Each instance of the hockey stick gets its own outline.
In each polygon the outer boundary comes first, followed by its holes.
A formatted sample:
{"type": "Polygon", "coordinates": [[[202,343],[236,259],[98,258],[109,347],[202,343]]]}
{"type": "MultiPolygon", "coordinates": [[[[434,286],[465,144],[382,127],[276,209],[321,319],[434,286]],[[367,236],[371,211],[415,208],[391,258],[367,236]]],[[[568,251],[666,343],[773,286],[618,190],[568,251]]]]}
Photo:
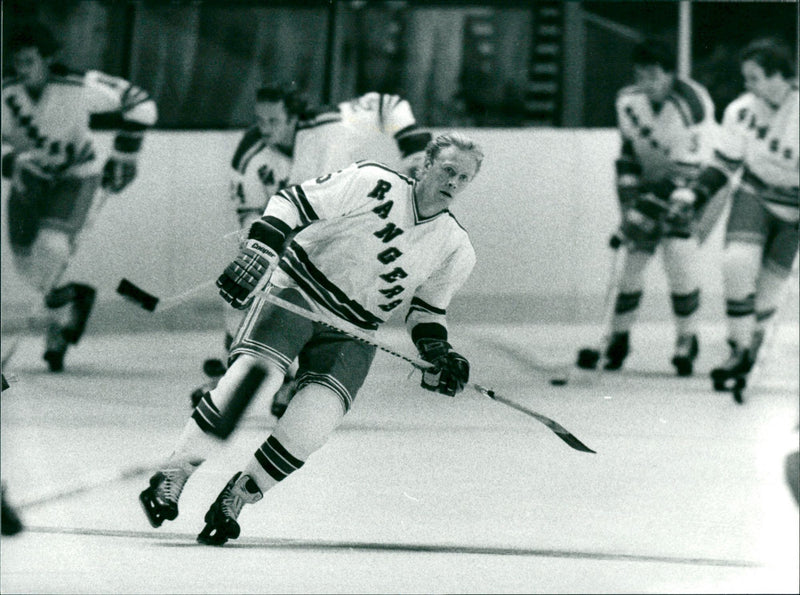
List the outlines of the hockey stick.
{"type": "MultiPolygon", "coordinates": [[[[355,326],[349,325],[344,321],[338,320],[334,322],[330,317],[322,315],[296,305],[265,290],[256,294],[270,303],[309,320],[326,326],[379,349],[404,361],[421,370],[427,370],[431,368],[431,364],[420,358],[401,353],[385,345],[355,326]]],[[[546,426],[568,445],[573,449],[589,453],[595,453],[561,425],[549,418],[524,407],[498,394],[494,390],[475,383],[468,383],[469,387],[483,395],[517,410],[535,419],[546,426]]]]}
{"type": "MultiPolygon", "coordinates": [[[[379,349],[404,361],[421,370],[431,369],[431,364],[420,358],[401,353],[379,342],[362,330],[341,320],[333,321],[331,317],[316,313],[287,301],[269,292],[269,288],[265,287],[256,291],[253,295],[304,318],[323,325],[379,349]]],[[[468,383],[468,386],[481,394],[526,414],[545,425],[574,450],[591,453],[595,453],[561,425],[549,418],[526,408],[495,393],[492,389],[473,383],[468,383]]],[[[118,289],[119,293],[145,309],[155,311],[160,299],[144,291],[126,279],[122,279],[118,289]]],[[[180,294],[164,300],[171,308],[186,302],[186,297],[210,285],[213,281],[208,281],[180,294]]]]}
{"type": "Polygon", "coordinates": [[[584,369],[597,369],[602,350],[608,339],[615,308],[615,292],[619,283],[619,263],[625,259],[621,255],[624,248],[624,240],[614,233],[609,240],[609,246],[612,250],[609,269],[609,277],[604,298],[602,328],[602,335],[599,340],[596,348],[584,348],[578,352],[577,367],[584,369]]]}

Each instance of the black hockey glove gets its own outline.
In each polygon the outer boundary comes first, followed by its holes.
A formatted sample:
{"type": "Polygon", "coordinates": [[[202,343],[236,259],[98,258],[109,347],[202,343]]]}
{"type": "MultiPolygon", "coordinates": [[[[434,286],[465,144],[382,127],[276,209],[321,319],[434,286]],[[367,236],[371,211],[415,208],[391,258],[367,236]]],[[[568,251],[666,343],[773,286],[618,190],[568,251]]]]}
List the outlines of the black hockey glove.
{"type": "Polygon", "coordinates": [[[678,188],[672,194],[670,200],[669,208],[665,219],[666,227],[666,234],[668,237],[683,238],[689,238],[692,234],[692,224],[695,218],[695,209],[694,205],[696,197],[694,191],[688,188],[678,188]]]}
{"type": "Polygon", "coordinates": [[[135,154],[129,155],[118,152],[114,152],[104,165],[101,186],[110,192],[115,194],[120,192],[128,186],[135,178],[137,174],[137,162],[135,154]]]}
{"type": "Polygon", "coordinates": [[[252,301],[255,291],[266,285],[279,260],[278,254],[267,245],[254,239],[249,239],[244,243],[241,252],[233,262],[227,266],[216,282],[220,295],[236,309],[246,309],[252,301]]]}
{"type": "Polygon", "coordinates": [[[426,389],[446,395],[453,396],[462,391],[469,380],[469,362],[461,355],[453,351],[449,343],[441,339],[421,338],[416,344],[422,359],[433,364],[434,368],[428,371],[423,371],[421,386],[426,389]]]}
{"type": "Polygon", "coordinates": [[[663,230],[661,222],[667,211],[667,203],[649,192],[640,196],[633,207],[626,209],[623,214],[623,219],[620,229],[626,240],[637,248],[648,251],[654,251],[663,230]]]}

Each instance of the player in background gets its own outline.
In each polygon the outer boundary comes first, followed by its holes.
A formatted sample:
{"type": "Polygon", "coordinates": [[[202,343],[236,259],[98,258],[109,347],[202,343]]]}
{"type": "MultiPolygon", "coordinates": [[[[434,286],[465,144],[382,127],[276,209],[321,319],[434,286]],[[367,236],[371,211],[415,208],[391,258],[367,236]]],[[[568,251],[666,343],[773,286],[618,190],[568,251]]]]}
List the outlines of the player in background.
{"type": "Polygon", "coordinates": [[[799,173],[800,132],[798,91],[795,56],[783,43],[773,39],[758,39],[746,46],[739,58],[746,91],[729,105],[724,113],[719,141],[715,149],[712,162],[689,188],[676,190],[680,202],[693,203],[695,211],[702,211],[713,194],[728,181],[735,172],[741,170],[741,180],[733,196],[726,227],[723,268],[730,357],[711,372],[715,390],[729,390],[731,379],[746,384],[746,377],[755,362],[767,323],[775,314],[784,287],[798,253],[799,173]]]}
{"type": "Polygon", "coordinates": [[[32,24],[13,31],[6,43],[11,57],[14,75],[2,82],[2,176],[11,180],[8,202],[8,235],[15,266],[21,277],[42,295],[48,314],[45,359],[51,372],[62,371],[67,346],[77,343],[83,333],[95,299],[95,289],[88,285],[74,282],[58,285],[76,247],[75,243],[94,201],[99,199],[99,190],[118,194],[134,180],[137,170],[137,159],[145,130],[156,122],[157,108],[147,93],[125,80],[96,71],[75,74],[53,61],[58,45],[51,33],[40,24],[32,24]],[[99,160],[92,137],[91,126],[117,129],[110,157],[103,163],[99,160]]]}
{"type": "Polygon", "coordinates": [[[434,369],[423,374],[422,387],[452,397],[464,388],[469,378],[469,362],[449,344],[446,311],[452,297],[470,275],[476,257],[467,233],[447,209],[479,171],[483,157],[480,147],[461,134],[441,134],[430,143],[417,181],[376,162],[362,161],[336,172],[290,187],[272,197],[263,216],[253,224],[240,255],[225,270],[217,282],[221,295],[236,308],[249,308],[231,348],[232,363],[216,387],[199,402],[169,457],[139,497],[153,527],[178,516],[178,499],[187,480],[220,441],[214,437],[236,388],[255,365],[265,367],[267,374],[258,394],[271,397],[280,386],[291,362],[299,355],[298,390],[270,435],[244,467],[231,478],[205,516],[206,526],[197,538],[202,543],[220,545],[239,536],[237,518],[244,504],[259,501],[264,493],[301,466],[324,443],[345,417],[371,366],[376,348],[324,325],[316,324],[253,296],[268,281],[282,298],[371,332],[376,330],[394,314],[405,312],[406,325],[422,359],[431,362],[434,369]],[[299,230],[281,258],[278,253],[290,233],[299,230]]]}
{"type": "MultiPolygon", "coordinates": [[[[235,207],[241,228],[246,231],[252,222],[262,215],[270,197],[289,184],[295,184],[344,167],[358,160],[371,159],[383,162],[412,177],[421,164],[431,134],[418,128],[409,102],[396,95],[371,92],[333,107],[309,108],[296,92],[284,85],[260,88],[256,95],[255,115],[256,123],[243,135],[231,163],[230,196],[235,207]]],[[[220,359],[208,359],[203,366],[211,380],[193,392],[191,398],[193,406],[212,388],[227,367],[220,359]]],[[[271,412],[277,417],[281,416],[294,391],[294,366],[288,375],[286,385],[275,396],[271,412]]],[[[225,307],[225,353],[245,313],[233,308],[225,307]]]]}
{"type": "Polygon", "coordinates": [[[616,104],[618,126],[622,139],[621,153],[615,164],[617,189],[622,221],[620,228],[627,250],[616,296],[610,336],[604,352],[606,370],[618,370],[630,351],[630,331],[635,322],[643,294],[645,270],[660,246],[668,283],[676,328],[676,340],[672,362],[679,376],[691,376],[699,348],[695,316],[700,304],[699,272],[697,268],[699,246],[689,213],[678,210],[671,214],[670,196],[676,187],[683,187],[696,177],[702,165],[709,159],[716,126],[713,103],[707,90],[694,80],[678,77],[675,73],[675,57],[669,46],[657,40],[648,40],[634,47],[632,56],[635,84],[624,88],[618,93],[616,104]]]}

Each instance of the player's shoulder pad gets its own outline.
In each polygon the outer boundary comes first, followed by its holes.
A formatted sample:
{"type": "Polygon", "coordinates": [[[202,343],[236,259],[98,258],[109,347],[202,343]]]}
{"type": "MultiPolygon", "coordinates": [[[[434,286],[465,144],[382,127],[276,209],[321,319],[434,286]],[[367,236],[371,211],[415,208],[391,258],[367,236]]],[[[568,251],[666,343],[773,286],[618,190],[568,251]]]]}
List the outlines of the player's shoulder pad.
{"type": "Polygon", "coordinates": [[[404,182],[410,185],[414,183],[413,179],[380,162],[369,160],[360,160],[355,163],[356,167],[361,171],[367,174],[381,175],[385,176],[387,172],[395,176],[404,182]]]}
{"type": "Polygon", "coordinates": [[[70,68],[63,64],[59,63],[55,63],[50,66],[50,73],[49,82],[76,86],[83,85],[88,72],[70,68]]]}
{"type": "Polygon", "coordinates": [[[752,92],[744,92],[726,106],[723,117],[723,123],[738,123],[744,121],[748,114],[754,110],[755,106],[759,100],[752,92]]]}
{"type": "Polygon", "coordinates": [[[242,160],[245,154],[249,152],[251,148],[261,140],[261,134],[259,128],[256,126],[252,126],[245,131],[236,148],[230,165],[235,169],[239,169],[242,160]]]}
{"type": "Polygon", "coordinates": [[[694,81],[680,78],[675,78],[672,88],[669,94],[668,99],[674,102],[680,111],[688,126],[702,122],[708,116],[702,89],[699,84],[694,81]]]}
{"type": "Polygon", "coordinates": [[[341,121],[341,114],[337,106],[324,105],[307,111],[298,121],[297,126],[297,130],[305,130],[327,124],[341,121]]]}
{"type": "Polygon", "coordinates": [[[616,95],[616,99],[617,103],[635,98],[640,97],[644,95],[642,91],[635,85],[629,85],[619,89],[616,95]]]}

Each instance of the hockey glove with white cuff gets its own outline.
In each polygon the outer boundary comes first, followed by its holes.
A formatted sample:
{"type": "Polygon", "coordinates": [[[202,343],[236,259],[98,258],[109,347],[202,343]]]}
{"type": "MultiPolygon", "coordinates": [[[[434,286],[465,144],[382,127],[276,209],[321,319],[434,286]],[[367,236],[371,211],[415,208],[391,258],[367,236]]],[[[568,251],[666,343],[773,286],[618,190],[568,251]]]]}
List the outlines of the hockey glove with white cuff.
{"type": "Polygon", "coordinates": [[[689,238],[692,233],[692,224],[695,217],[695,209],[694,205],[696,199],[694,191],[689,188],[684,187],[675,189],[671,195],[669,207],[665,220],[667,227],[666,236],[680,238],[689,238]]]}
{"type": "Polygon", "coordinates": [[[449,396],[453,396],[462,391],[469,380],[469,362],[461,355],[453,351],[450,344],[442,339],[428,338],[420,338],[416,344],[422,359],[434,365],[433,369],[423,371],[421,386],[426,389],[449,396]]]}
{"type": "Polygon", "coordinates": [[[623,211],[623,219],[620,230],[626,240],[641,250],[654,251],[662,232],[661,221],[667,210],[667,203],[650,193],[645,193],[638,198],[635,205],[623,211]]]}
{"type": "Polygon", "coordinates": [[[254,293],[266,285],[279,260],[278,254],[267,245],[257,240],[249,239],[244,244],[240,253],[234,261],[228,265],[216,282],[220,295],[236,309],[246,309],[252,301],[254,293]]]}
{"type": "Polygon", "coordinates": [[[118,193],[125,189],[135,178],[137,174],[137,155],[118,151],[114,151],[104,166],[101,185],[105,189],[114,194],[118,193]]]}

